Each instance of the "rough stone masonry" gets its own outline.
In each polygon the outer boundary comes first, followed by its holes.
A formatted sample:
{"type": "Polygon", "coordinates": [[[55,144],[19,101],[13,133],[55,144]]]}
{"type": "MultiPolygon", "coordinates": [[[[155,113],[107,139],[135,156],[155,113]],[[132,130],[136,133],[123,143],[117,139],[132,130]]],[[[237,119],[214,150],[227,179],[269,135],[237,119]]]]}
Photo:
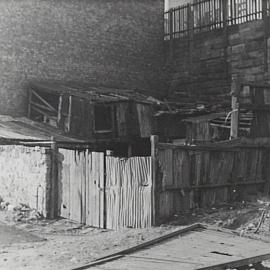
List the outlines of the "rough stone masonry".
{"type": "Polygon", "coordinates": [[[30,208],[36,209],[45,216],[47,216],[49,199],[50,189],[51,166],[50,153],[43,147],[28,147],[20,145],[0,145],[0,194],[1,198],[12,205],[16,206],[21,203],[28,204],[30,208]]]}

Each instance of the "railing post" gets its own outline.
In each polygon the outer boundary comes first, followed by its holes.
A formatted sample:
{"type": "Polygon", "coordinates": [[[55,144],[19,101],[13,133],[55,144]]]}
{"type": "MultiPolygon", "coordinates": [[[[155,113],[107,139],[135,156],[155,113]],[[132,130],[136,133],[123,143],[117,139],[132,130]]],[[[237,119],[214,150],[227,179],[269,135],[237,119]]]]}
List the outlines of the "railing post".
{"type": "Polygon", "coordinates": [[[194,88],[193,63],[194,45],[194,15],[192,9],[192,5],[190,4],[187,5],[188,13],[188,37],[189,55],[189,68],[188,72],[189,72],[190,93],[194,93],[194,88]]]}
{"type": "Polygon", "coordinates": [[[170,39],[172,42],[173,38],[173,11],[174,10],[170,9],[168,14],[169,18],[169,29],[170,39]]]}
{"type": "Polygon", "coordinates": [[[228,59],[228,54],[227,49],[229,44],[228,39],[228,1],[222,1],[222,11],[223,29],[223,38],[224,50],[223,48],[225,67],[226,71],[226,76],[228,83],[229,81],[229,71],[227,57],[228,59]]]}
{"type": "Polygon", "coordinates": [[[269,28],[269,19],[267,15],[268,11],[267,10],[267,2],[268,1],[264,0],[262,2],[262,16],[264,27],[264,71],[267,72],[268,70],[268,46],[269,28]]]}
{"type": "Polygon", "coordinates": [[[157,213],[156,209],[158,205],[157,200],[157,195],[156,183],[157,179],[156,175],[157,165],[157,144],[159,139],[157,135],[151,135],[150,139],[151,143],[151,160],[152,182],[151,196],[152,212],[152,224],[153,226],[156,225],[157,221],[157,213]]]}

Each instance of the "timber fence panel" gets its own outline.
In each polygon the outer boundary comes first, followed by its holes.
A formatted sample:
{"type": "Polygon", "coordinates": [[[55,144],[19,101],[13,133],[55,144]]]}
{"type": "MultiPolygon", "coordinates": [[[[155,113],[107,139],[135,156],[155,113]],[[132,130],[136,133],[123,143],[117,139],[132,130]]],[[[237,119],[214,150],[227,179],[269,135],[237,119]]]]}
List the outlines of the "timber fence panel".
{"type": "Polygon", "coordinates": [[[268,161],[269,149],[261,147],[250,147],[246,146],[236,147],[226,147],[215,144],[203,146],[185,147],[187,146],[177,146],[170,144],[159,143],[157,146],[158,152],[157,156],[156,185],[156,192],[158,207],[158,214],[157,215],[160,220],[173,216],[178,211],[188,210],[195,207],[211,207],[215,205],[235,201],[240,201],[244,200],[259,190],[262,191],[265,183],[269,178],[268,161]]]}
{"type": "Polygon", "coordinates": [[[142,228],[151,226],[151,187],[152,183],[151,176],[151,157],[134,157],[128,158],[106,157],[106,200],[107,204],[106,213],[107,227],[113,229],[124,227],[142,228]]]}

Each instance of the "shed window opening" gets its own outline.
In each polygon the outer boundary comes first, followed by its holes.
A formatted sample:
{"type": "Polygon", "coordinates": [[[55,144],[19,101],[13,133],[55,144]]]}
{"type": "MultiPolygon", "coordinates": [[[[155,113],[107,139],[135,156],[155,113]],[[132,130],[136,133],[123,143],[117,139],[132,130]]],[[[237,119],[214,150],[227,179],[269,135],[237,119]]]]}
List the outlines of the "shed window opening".
{"type": "Polygon", "coordinates": [[[113,110],[112,106],[104,105],[95,105],[95,125],[94,127],[96,132],[111,132],[113,128],[113,110]]]}

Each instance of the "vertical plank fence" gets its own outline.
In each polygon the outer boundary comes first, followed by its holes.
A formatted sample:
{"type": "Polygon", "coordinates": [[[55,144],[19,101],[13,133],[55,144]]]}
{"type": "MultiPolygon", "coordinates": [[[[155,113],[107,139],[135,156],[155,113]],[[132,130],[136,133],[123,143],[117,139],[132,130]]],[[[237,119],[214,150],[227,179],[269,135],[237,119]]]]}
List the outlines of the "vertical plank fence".
{"type": "Polygon", "coordinates": [[[151,226],[152,223],[151,218],[152,211],[151,202],[151,188],[152,184],[151,173],[151,157],[136,157],[128,158],[106,157],[106,202],[107,206],[106,211],[107,228],[115,229],[123,227],[143,228],[151,226]]]}
{"type": "Polygon", "coordinates": [[[82,223],[101,228],[104,228],[104,153],[92,152],[87,149],[83,150],[72,150],[59,148],[58,173],[58,212],[59,216],[82,223]]]}
{"type": "Polygon", "coordinates": [[[104,153],[92,152],[88,149],[80,150],[65,149],[59,148],[58,173],[58,211],[60,216],[66,218],[95,227],[115,229],[125,227],[142,228],[152,226],[152,205],[151,198],[152,190],[151,157],[139,157],[123,158],[107,156],[105,157],[104,153]]]}
{"type": "Polygon", "coordinates": [[[192,147],[186,146],[178,146],[159,143],[157,146],[158,152],[157,157],[158,163],[156,184],[157,208],[157,219],[162,220],[172,217],[175,213],[197,207],[210,207],[214,205],[228,202],[245,200],[249,195],[255,195],[258,190],[263,191],[265,186],[270,180],[269,170],[268,157],[270,148],[257,146],[239,145],[240,146],[222,147],[213,143],[211,147],[196,146],[192,147]]]}

